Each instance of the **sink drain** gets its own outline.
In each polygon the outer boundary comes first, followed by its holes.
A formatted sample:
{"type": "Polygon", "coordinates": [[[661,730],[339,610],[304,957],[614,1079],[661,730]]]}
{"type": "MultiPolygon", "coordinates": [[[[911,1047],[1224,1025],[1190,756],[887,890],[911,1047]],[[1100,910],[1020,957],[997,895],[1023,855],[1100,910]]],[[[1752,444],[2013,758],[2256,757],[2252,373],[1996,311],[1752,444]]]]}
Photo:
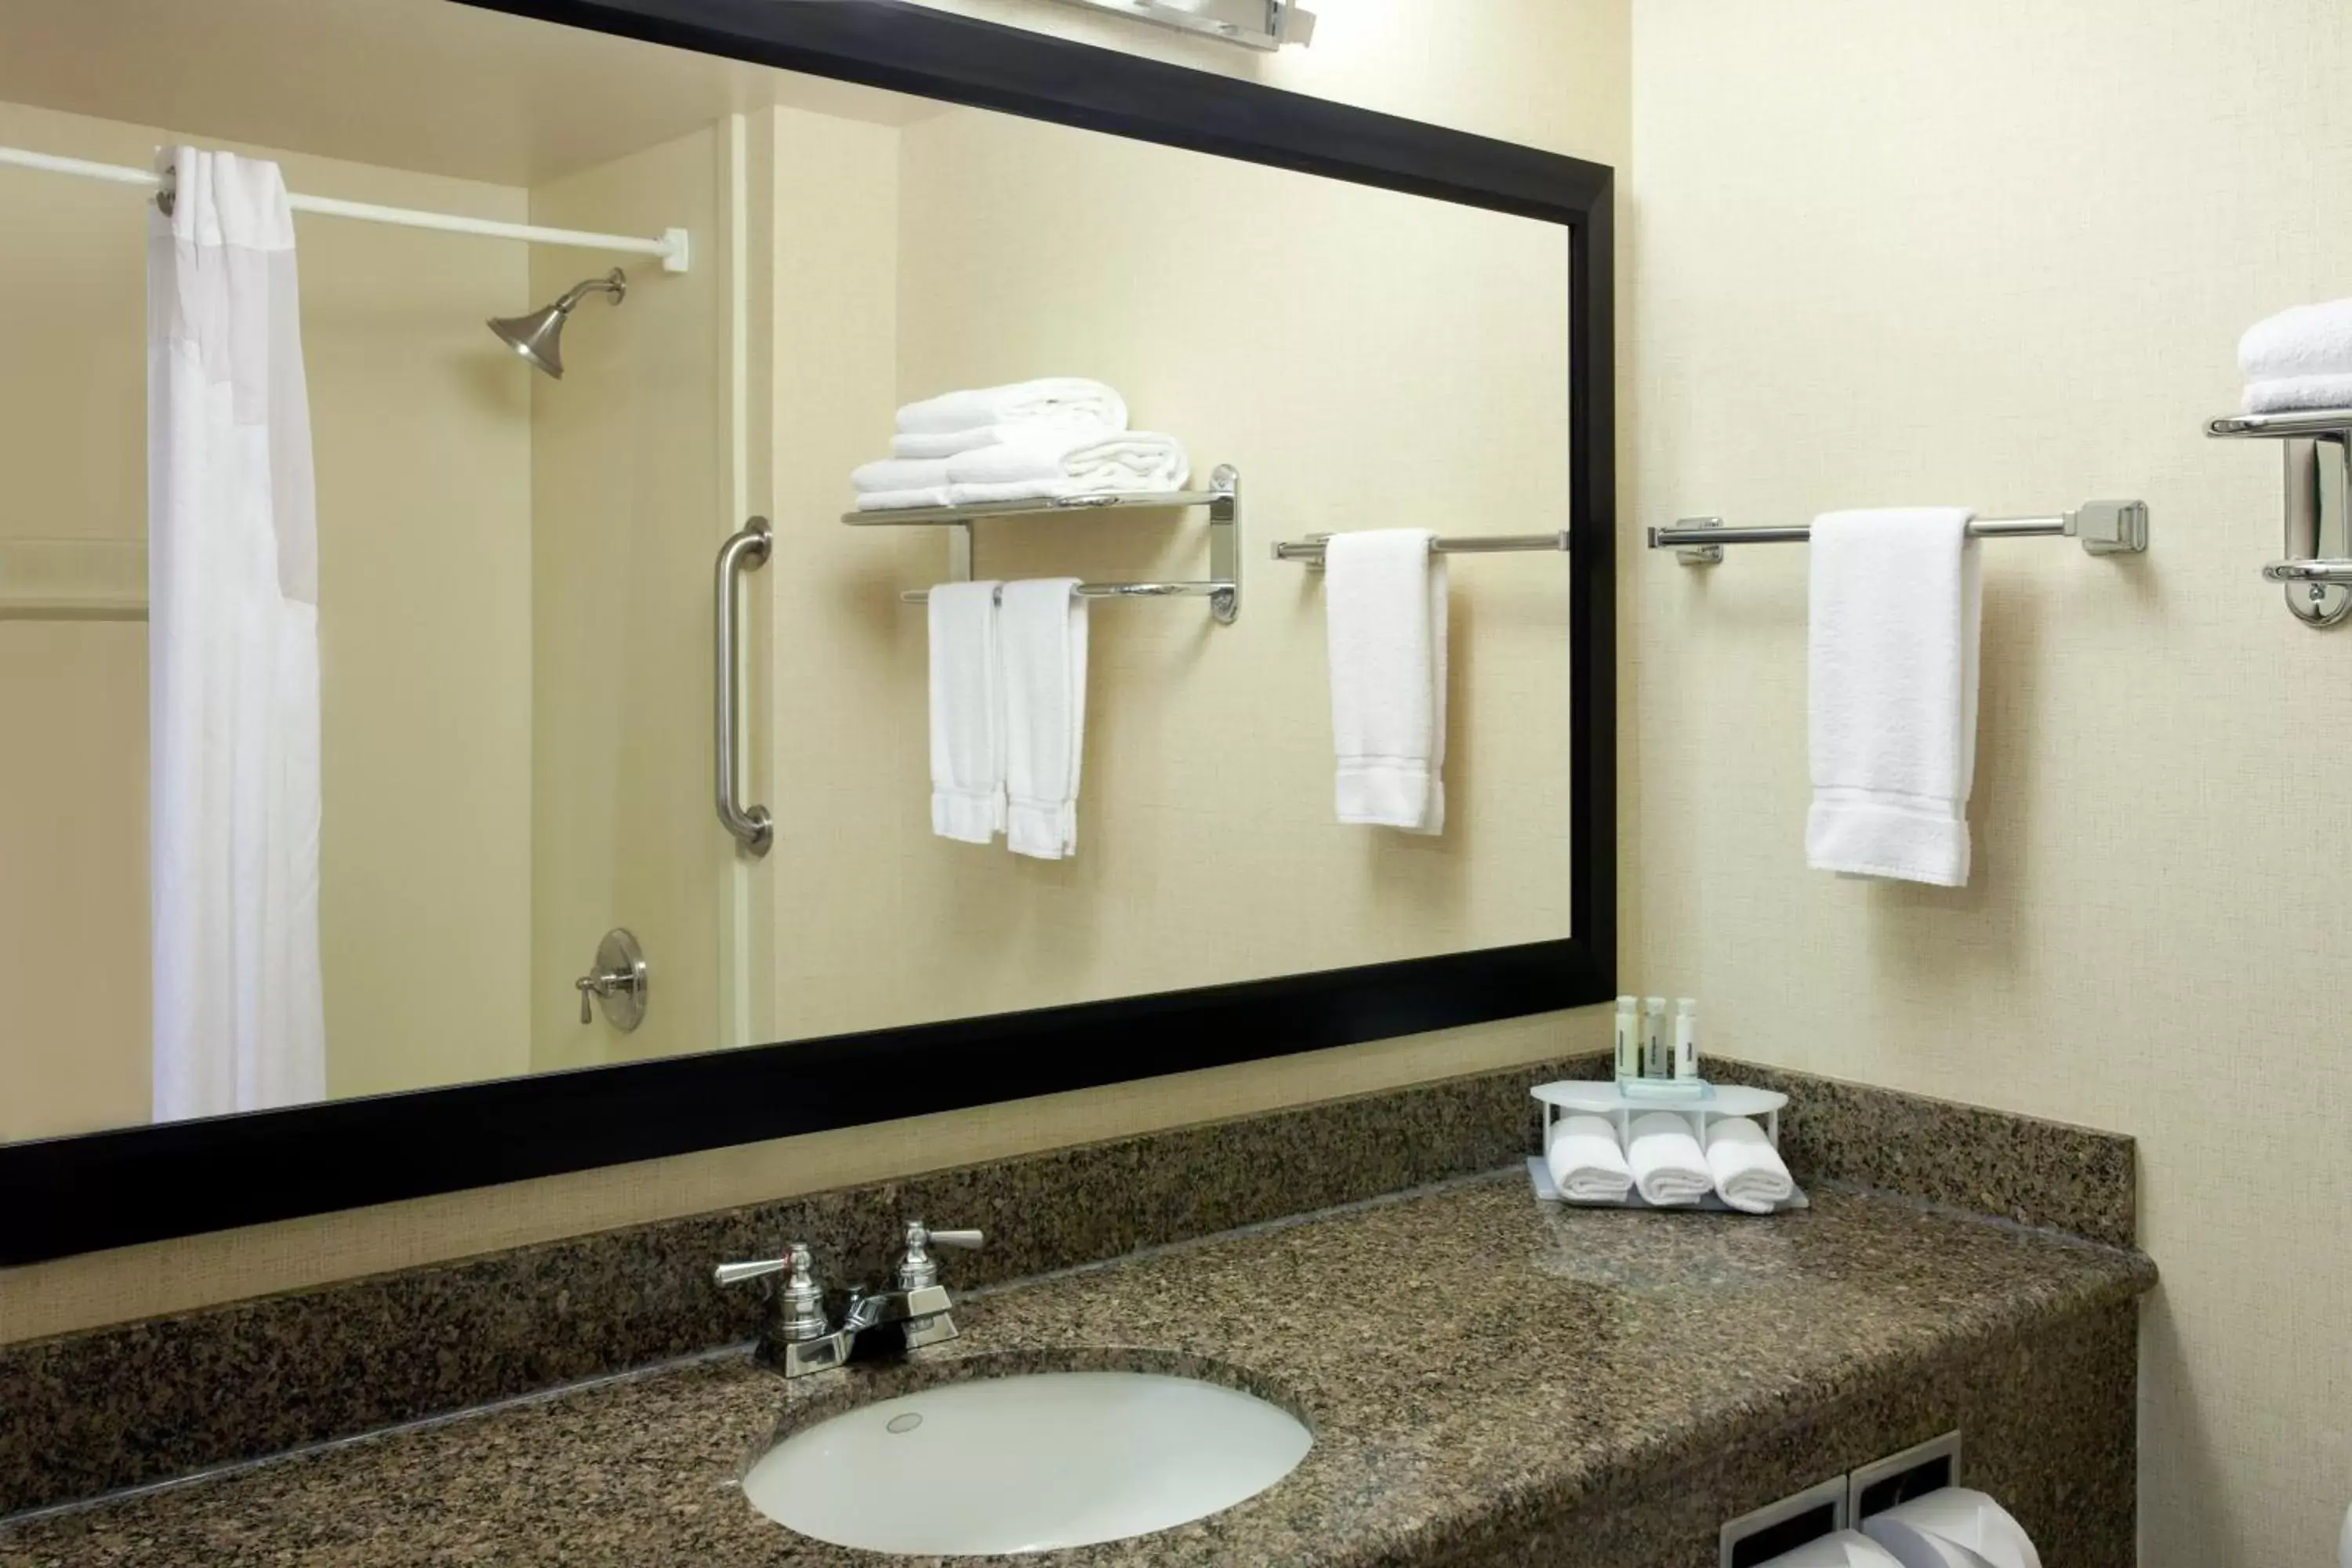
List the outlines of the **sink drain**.
{"type": "Polygon", "coordinates": [[[923,1418],[919,1413],[908,1412],[895,1416],[887,1424],[886,1430],[893,1434],[901,1434],[914,1430],[922,1424],[923,1418]]]}

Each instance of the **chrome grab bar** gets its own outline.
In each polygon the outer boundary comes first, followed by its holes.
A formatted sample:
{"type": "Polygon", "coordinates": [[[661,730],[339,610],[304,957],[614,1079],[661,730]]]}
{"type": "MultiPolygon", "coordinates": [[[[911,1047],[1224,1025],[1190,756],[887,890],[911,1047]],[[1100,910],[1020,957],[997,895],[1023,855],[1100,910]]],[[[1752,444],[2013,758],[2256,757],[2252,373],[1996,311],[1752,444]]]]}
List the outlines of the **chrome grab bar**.
{"type": "Polygon", "coordinates": [[[772,552],[772,533],[767,519],[754,516],[724,543],[717,557],[714,599],[715,623],[715,802],[719,821],[752,856],[763,856],[772,846],[773,834],[772,816],[763,805],[742,806],[738,796],[736,671],[739,658],[735,589],[740,573],[764,565],[772,552]]]}

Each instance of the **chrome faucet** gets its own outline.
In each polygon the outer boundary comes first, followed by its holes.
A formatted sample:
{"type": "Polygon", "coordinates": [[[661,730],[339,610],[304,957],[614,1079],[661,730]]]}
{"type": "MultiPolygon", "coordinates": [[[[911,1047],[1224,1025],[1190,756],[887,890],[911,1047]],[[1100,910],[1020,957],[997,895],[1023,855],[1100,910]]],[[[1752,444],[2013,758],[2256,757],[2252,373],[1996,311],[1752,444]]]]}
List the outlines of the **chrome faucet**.
{"type": "Polygon", "coordinates": [[[787,1272],[761,1335],[757,1359],[791,1378],[835,1368],[859,1358],[903,1353],[958,1337],[950,1295],[939,1281],[938,1261],[930,1248],[977,1249],[984,1239],[981,1230],[932,1230],[917,1221],[907,1224],[893,1289],[853,1289],[837,1328],[829,1320],[809,1247],[794,1242],[782,1258],[719,1265],[714,1277],[718,1285],[726,1286],[787,1272]]]}

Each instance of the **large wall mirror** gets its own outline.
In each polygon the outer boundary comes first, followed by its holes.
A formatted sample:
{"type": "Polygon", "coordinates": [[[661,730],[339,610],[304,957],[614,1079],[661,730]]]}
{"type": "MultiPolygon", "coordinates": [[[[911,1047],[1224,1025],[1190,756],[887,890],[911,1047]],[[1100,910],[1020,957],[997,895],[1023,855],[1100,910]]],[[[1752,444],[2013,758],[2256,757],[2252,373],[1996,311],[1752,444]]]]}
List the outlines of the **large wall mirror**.
{"type": "Polygon", "coordinates": [[[426,0],[0,3],[0,887],[2,1260],[8,1261],[1570,1005],[1604,998],[1613,981],[1608,171],[1598,166],[905,5],[661,0],[477,7],[426,0]],[[934,588],[970,580],[1078,579],[1086,651],[1078,784],[1060,858],[940,837],[934,805],[934,588]],[[1424,528],[1446,538],[1442,831],[1339,821],[1322,534],[1424,528]],[[293,197],[291,247],[240,239],[236,173],[211,152],[274,161],[293,197]],[[952,392],[1045,379],[1074,384],[973,409],[985,437],[902,409],[952,392]]]}

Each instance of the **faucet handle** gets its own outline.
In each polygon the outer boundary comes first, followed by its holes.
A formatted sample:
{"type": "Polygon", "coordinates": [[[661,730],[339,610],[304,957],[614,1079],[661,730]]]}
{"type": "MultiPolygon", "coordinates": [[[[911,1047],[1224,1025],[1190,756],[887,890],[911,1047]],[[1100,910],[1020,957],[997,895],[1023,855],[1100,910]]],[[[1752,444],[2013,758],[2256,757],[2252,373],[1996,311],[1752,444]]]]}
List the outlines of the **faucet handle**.
{"type": "Polygon", "coordinates": [[[963,1250],[979,1249],[983,1244],[983,1233],[979,1229],[931,1230],[919,1221],[909,1221],[905,1227],[905,1249],[898,1265],[897,1278],[898,1289],[908,1292],[938,1283],[938,1261],[928,1249],[931,1246],[963,1250]]]}
{"type": "Polygon", "coordinates": [[[782,1258],[721,1264],[715,1269],[715,1281],[723,1288],[790,1269],[791,1275],[779,1296],[778,1307],[783,1338],[793,1342],[821,1338],[830,1331],[824,1307],[822,1287],[814,1278],[812,1251],[804,1243],[795,1242],[782,1258]]]}

